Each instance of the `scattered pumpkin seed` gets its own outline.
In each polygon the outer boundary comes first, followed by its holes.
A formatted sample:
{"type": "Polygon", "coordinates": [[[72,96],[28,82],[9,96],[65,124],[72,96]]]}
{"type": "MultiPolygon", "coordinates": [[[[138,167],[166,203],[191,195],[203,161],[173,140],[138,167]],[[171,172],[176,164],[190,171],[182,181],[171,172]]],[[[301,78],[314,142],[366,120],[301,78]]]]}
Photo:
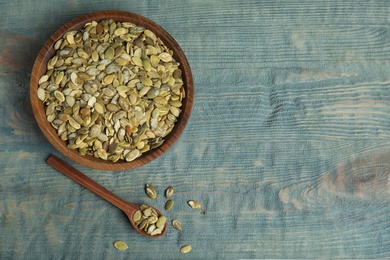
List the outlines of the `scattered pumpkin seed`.
{"type": "Polygon", "coordinates": [[[145,186],[145,191],[148,197],[152,199],[156,199],[157,197],[157,193],[156,189],[151,185],[147,184],[145,186]]]}
{"type": "Polygon", "coordinates": [[[171,198],[173,196],[174,192],[174,188],[171,186],[170,186],[166,189],[165,193],[165,197],[167,198],[171,198]]]}
{"type": "Polygon", "coordinates": [[[167,211],[171,210],[174,204],[174,200],[170,199],[166,202],[165,206],[165,210],[167,211]]]}
{"type": "Polygon", "coordinates": [[[181,222],[175,219],[173,221],[172,219],[172,224],[173,226],[176,230],[180,231],[182,230],[182,226],[181,222]]]}
{"type": "Polygon", "coordinates": [[[114,247],[119,250],[124,251],[124,250],[128,249],[128,246],[125,242],[121,241],[115,241],[114,243],[114,247]]]}
{"type": "Polygon", "coordinates": [[[191,245],[185,245],[184,247],[183,245],[180,249],[180,252],[184,254],[189,253],[192,249],[191,245]]]}
{"type": "Polygon", "coordinates": [[[189,200],[188,203],[188,204],[191,208],[196,209],[196,210],[201,209],[201,203],[197,201],[193,200],[189,200]]]}

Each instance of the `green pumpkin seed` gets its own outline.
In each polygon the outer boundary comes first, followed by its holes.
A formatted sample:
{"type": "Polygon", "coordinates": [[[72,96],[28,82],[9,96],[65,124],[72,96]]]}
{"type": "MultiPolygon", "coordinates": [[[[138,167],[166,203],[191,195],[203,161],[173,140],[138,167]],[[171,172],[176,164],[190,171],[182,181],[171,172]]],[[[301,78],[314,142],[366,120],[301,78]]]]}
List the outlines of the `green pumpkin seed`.
{"type": "Polygon", "coordinates": [[[165,205],[165,210],[167,211],[171,210],[174,204],[174,200],[171,199],[167,201],[165,205]]]}
{"type": "Polygon", "coordinates": [[[156,199],[157,197],[157,193],[156,189],[151,185],[147,184],[145,186],[145,190],[148,197],[152,199],[156,199]]]}
{"type": "Polygon", "coordinates": [[[157,222],[156,221],[156,225],[158,228],[163,227],[164,227],[165,223],[166,225],[166,220],[167,220],[165,216],[160,216],[157,222]]]}
{"type": "Polygon", "coordinates": [[[179,231],[182,231],[182,226],[181,222],[175,219],[173,221],[172,219],[172,224],[175,229],[179,231]]]}
{"type": "Polygon", "coordinates": [[[128,249],[128,246],[125,242],[121,241],[115,241],[114,243],[114,247],[119,250],[124,251],[124,250],[128,249]]]}
{"type": "Polygon", "coordinates": [[[189,253],[192,249],[191,245],[185,245],[184,247],[183,245],[180,249],[180,252],[184,254],[189,253]]]}
{"type": "Polygon", "coordinates": [[[171,198],[173,196],[174,192],[174,188],[171,186],[170,186],[166,189],[165,193],[165,197],[167,198],[171,198]]]}
{"type": "Polygon", "coordinates": [[[188,204],[191,208],[196,209],[196,210],[201,209],[201,203],[197,201],[193,200],[189,200],[188,203],[188,204]]]}

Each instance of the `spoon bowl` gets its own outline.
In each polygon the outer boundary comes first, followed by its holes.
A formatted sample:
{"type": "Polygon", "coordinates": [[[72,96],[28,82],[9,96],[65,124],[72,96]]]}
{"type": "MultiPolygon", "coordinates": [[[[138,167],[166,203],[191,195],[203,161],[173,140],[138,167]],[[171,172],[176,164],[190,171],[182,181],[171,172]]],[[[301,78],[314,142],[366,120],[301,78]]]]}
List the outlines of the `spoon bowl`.
{"type": "MultiPolygon", "coordinates": [[[[147,237],[152,238],[159,238],[163,236],[166,232],[168,228],[168,224],[166,222],[163,230],[161,234],[153,235],[153,236],[147,233],[143,230],[138,227],[133,218],[134,213],[140,208],[140,205],[130,203],[124,200],[102,186],[93,180],[70,165],[61,159],[54,155],[50,155],[46,163],[55,169],[91,191],[98,195],[112,204],[123,211],[127,216],[131,224],[137,232],[147,237]]],[[[155,210],[159,216],[163,215],[160,211],[153,207],[149,206],[155,210]]]]}

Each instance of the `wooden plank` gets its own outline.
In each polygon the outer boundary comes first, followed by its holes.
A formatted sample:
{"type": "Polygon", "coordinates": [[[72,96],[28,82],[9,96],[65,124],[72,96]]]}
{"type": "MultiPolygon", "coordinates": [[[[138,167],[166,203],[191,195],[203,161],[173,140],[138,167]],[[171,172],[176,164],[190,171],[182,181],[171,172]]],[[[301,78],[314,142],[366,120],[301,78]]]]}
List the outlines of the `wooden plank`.
{"type": "Polygon", "coordinates": [[[113,1],[76,2],[42,1],[38,4],[24,1],[0,1],[0,114],[1,166],[0,179],[0,259],[134,259],[179,259],[330,258],[390,258],[390,155],[388,151],[390,131],[390,76],[389,20],[390,6],[386,1],[263,1],[154,1],[113,1]],[[45,41],[60,25],[82,14],[103,9],[116,9],[134,12],[153,20],[165,28],[181,45],[193,70],[195,85],[195,103],[189,123],[181,138],[166,154],[149,164],[133,170],[112,172],[94,170],[69,162],[78,169],[123,198],[133,203],[149,203],[162,209],[166,200],[161,196],[155,201],[149,200],[143,192],[144,183],[152,183],[161,194],[170,184],[175,187],[175,206],[167,215],[168,219],[178,218],[183,224],[183,232],[177,232],[171,228],[166,236],[158,240],[151,240],[136,234],[123,213],[46,165],[45,160],[49,153],[60,155],[44,138],[34,120],[28,99],[30,73],[36,55],[45,41]],[[193,211],[185,204],[190,198],[202,201],[204,212],[193,211]],[[112,246],[115,240],[124,240],[130,248],[122,253],[112,246]],[[194,249],[187,255],[180,255],[179,247],[190,243],[194,249]]]}

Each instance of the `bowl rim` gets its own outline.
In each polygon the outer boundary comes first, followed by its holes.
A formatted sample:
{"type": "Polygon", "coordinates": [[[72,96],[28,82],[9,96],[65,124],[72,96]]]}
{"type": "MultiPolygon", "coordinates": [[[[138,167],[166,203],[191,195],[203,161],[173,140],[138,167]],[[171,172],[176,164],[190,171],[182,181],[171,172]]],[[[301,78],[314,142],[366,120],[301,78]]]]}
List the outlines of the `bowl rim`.
{"type": "Polygon", "coordinates": [[[127,170],[139,167],[148,163],[156,159],[162,155],[175,144],[183,132],[189,120],[193,105],[194,95],[194,84],[191,69],[187,59],[183,51],[180,46],[172,36],[161,26],[146,17],[130,12],[114,10],[101,11],[93,12],[79,16],[64,24],[55,31],[44,44],[40,50],[34,62],[30,79],[30,100],[33,113],[39,127],[48,141],[61,153],[68,158],[80,164],[94,169],[115,171],[122,170],[127,170]],[[59,39],[68,31],[81,29],[87,23],[93,21],[98,22],[105,19],[112,19],[117,22],[131,22],[149,29],[159,37],[169,49],[173,50],[173,56],[180,64],[179,68],[182,70],[183,85],[185,89],[185,97],[182,103],[182,110],[176,123],[172,131],[164,138],[165,140],[162,145],[147,152],[130,162],[120,160],[116,162],[107,161],[88,155],[81,155],[77,150],[73,150],[67,147],[66,142],[62,140],[57,134],[55,130],[47,120],[44,111],[44,104],[37,96],[38,83],[39,79],[46,71],[46,65],[48,61],[55,53],[53,46],[55,42],[59,39]]]}

